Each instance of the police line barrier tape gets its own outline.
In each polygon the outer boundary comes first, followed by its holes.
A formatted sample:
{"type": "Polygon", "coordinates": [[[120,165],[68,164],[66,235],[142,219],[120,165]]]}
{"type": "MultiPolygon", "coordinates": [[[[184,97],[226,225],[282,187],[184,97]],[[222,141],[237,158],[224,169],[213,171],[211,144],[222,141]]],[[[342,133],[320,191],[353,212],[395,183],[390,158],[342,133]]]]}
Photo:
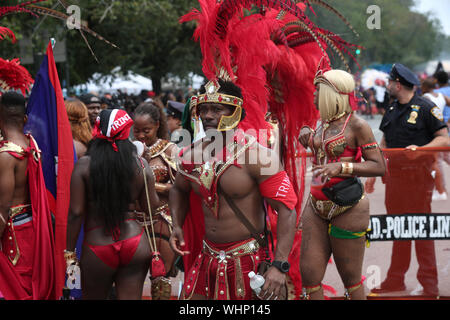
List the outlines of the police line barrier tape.
{"type": "Polygon", "coordinates": [[[370,241],[416,240],[450,240],[450,213],[446,214],[412,214],[390,215],[376,215],[370,216],[369,231],[367,235],[370,241]]]}

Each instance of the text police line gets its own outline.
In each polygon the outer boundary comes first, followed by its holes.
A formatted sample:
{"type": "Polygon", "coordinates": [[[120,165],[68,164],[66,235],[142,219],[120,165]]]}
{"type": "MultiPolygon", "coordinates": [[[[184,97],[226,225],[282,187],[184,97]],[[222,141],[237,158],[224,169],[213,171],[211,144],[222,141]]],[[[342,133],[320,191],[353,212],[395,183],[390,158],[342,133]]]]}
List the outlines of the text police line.
{"type": "Polygon", "coordinates": [[[413,240],[450,240],[450,214],[405,214],[401,215],[375,215],[370,217],[368,237],[371,241],[413,240]]]}

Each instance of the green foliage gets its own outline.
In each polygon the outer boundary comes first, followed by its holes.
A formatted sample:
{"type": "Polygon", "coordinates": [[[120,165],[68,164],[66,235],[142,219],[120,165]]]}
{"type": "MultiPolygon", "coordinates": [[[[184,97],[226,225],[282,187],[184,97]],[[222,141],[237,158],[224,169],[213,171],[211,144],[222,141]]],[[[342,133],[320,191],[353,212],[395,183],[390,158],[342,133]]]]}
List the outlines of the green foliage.
{"type": "Polygon", "coordinates": [[[375,63],[388,63],[401,62],[411,67],[424,62],[438,55],[442,49],[440,43],[439,21],[413,11],[414,0],[357,0],[329,0],[325,1],[340,11],[350,22],[359,34],[359,38],[355,37],[341,20],[322,8],[315,6],[317,15],[313,20],[321,26],[343,36],[343,38],[353,43],[360,45],[365,48],[358,57],[358,61],[363,67],[375,63]],[[367,12],[367,8],[371,5],[378,5],[381,9],[381,29],[370,30],[367,26],[367,21],[370,16],[367,12]]]}
{"type": "MultiPolygon", "coordinates": [[[[109,74],[113,68],[120,66],[122,70],[130,70],[151,78],[157,92],[163,79],[173,75],[184,79],[190,71],[201,75],[201,55],[198,43],[193,41],[192,37],[195,27],[195,23],[179,24],[179,18],[198,5],[197,0],[77,0],[63,1],[53,0],[39,4],[65,12],[60,2],[78,5],[81,9],[81,18],[93,30],[118,46],[118,50],[86,33],[84,34],[99,61],[95,60],[78,30],[69,30],[62,21],[52,18],[37,18],[25,13],[9,15],[1,19],[1,25],[12,28],[18,39],[28,37],[32,39],[33,53],[37,58],[44,52],[50,36],[60,33],[59,38],[66,38],[68,64],[58,65],[61,79],[66,79],[70,73],[70,85],[85,83],[94,73],[109,74]]],[[[324,8],[313,5],[317,16],[307,13],[320,27],[333,31],[349,41],[365,47],[358,56],[358,60],[363,67],[375,63],[386,63],[401,62],[411,67],[429,60],[438,55],[443,47],[449,47],[449,38],[441,34],[439,21],[412,11],[415,0],[324,0],[329,4],[338,9],[350,22],[361,36],[357,39],[342,21],[324,8]],[[367,21],[370,15],[366,11],[369,5],[378,5],[381,9],[381,30],[368,30],[367,21]]],[[[7,41],[0,41],[0,56],[4,58],[20,57],[19,46],[7,41]]],[[[36,58],[35,65],[27,67],[34,76],[40,62],[36,58]]],[[[333,58],[335,68],[341,66],[337,56],[333,58]]],[[[14,4],[18,2],[7,0],[2,5],[14,4]]]]}
{"type": "Polygon", "coordinates": [[[125,1],[109,1],[92,2],[94,1],[80,1],[82,20],[86,19],[89,27],[119,47],[116,49],[103,42],[88,36],[92,48],[99,59],[99,63],[95,62],[87,47],[81,39],[78,31],[74,30],[68,32],[68,49],[70,54],[72,82],[79,83],[85,82],[87,78],[95,72],[107,74],[116,66],[121,66],[121,70],[130,70],[151,78],[157,92],[163,78],[171,74],[182,78],[192,71],[200,73],[200,51],[197,44],[191,40],[195,26],[191,24],[179,24],[179,17],[188,12],[196,1],[177,0],[125,1]],[[84,68],[79,68],[80,64],[84,68]]]}

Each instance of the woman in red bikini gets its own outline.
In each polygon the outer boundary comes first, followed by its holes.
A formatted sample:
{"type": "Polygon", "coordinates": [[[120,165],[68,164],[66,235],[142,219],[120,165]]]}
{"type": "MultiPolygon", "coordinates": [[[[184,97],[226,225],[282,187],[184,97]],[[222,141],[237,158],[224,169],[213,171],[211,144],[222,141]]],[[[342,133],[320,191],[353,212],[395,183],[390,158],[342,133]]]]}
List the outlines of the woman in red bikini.
{"type": "Polygon", "coordinates": [[[152,300],[169,300],[171,296],[171,282],[170,277],[176,277],[178,270],[175,266],[177,255],[171,248],[168,241],[172,230],[172,218],[169,210],[168,199],[169,192],[172,187],[175,180],[176,170],[175,156],[178,152],[177,146],[168,140],[169,136],[168,131],[167,120],[163,110],[151,102],[144,102],[137,107],[134,113],[134,119],[133,134],[135,139],[141,142],[145,145],[143,157],[147,160],[155,175],[156,185],[156,190],[160,199],[160,205],[156,210],[152,211],[152,221],[148,215],[145,222],[141,216],[140,223],[147,223],[150,229],[150,223],[153,223],[154,237],[154,241],[157,250],[160,254],[163,261],[165,274],[150,274],[152,300]]]}
{"type": "Polygon", "coordinates": [[[87,154],[77,162],[72,175],[71,186],[71,199],[68,219],[66,261],[68,266],[77,262],[74,250],[81,226],[84,221],[85,234],[80,262],[83,299],[106,299],[114,282],[117,298],[127,300],[141,299],[144,281],[149,268],[151,258],[150,245],[142,227],[136,220],[136,209],[137,205],[148,213],[148,204],[145,187],[144,174],[147,181],[150,205],[153,209],[159,206],[159,200],[154,187],[155,179],[147,161],[137,156],[135,147],[128,137],[133,122],[125,111],[117,109],[102,111],[97,119],[94,130],[94,139],[90,142],[87,154]]]}
{"type": "Polygon", "coordinates": [[[320,113],[321,123],[316,130],[306,127],[301,130],[299,139],[305,148],[310,147],[313,153],[313,174],[310,195],[303,214],[303,231],[300,264],[303,288],[303,298],[308,299],[323,299],[322,282],[330,256],[333,255],[337,268],[345,287],[345,298],[350,299],[366,299],[362,279],[362,268],[365,246],[365,236],[369,221],[369,200],[365,197],[363,188],[354,177],[371,177],[384,175],[385,169],[384,159],[368,123],[354,114],[351,108],[357,104],[354,94],[355,84],[352,74],[339,70],[331,70],[324,73],[319,72],[314,81],[316,90],[314,102],[320,113]],[[338,187],[353,181],[351,190],[344,191],[345,200],[352,203],[345,204],[333,197],[334,203],[324,194],[323,188],[338,187]]]}

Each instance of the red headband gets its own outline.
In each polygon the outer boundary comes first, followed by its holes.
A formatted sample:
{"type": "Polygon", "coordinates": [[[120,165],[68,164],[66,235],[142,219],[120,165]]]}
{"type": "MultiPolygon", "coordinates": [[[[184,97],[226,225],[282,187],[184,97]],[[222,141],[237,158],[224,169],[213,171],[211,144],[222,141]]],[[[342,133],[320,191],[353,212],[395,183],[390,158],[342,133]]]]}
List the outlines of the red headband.
{"type": "Polygon", "coordinates": [[[358,101],[357,99],[354,91],[353,91],[349,93],[339,92],[339,94],[344,95],[348,95],[349,97],[349,103],[353,111],[357,110],[358,108],[358,101]]]}
{"type": "Polygon", "coordinates": [[[103,139],[111,142],[113,147],[114,151],[118,152],[118,148],[116,144],[116,140],[123,140],[128,139],[131,128],[134,122],[133,121],[126,111],[118,109],[114,109],[112,110],[103,110],[97,118],[94,129],[93,138],[96,139],[103,139]]]}

